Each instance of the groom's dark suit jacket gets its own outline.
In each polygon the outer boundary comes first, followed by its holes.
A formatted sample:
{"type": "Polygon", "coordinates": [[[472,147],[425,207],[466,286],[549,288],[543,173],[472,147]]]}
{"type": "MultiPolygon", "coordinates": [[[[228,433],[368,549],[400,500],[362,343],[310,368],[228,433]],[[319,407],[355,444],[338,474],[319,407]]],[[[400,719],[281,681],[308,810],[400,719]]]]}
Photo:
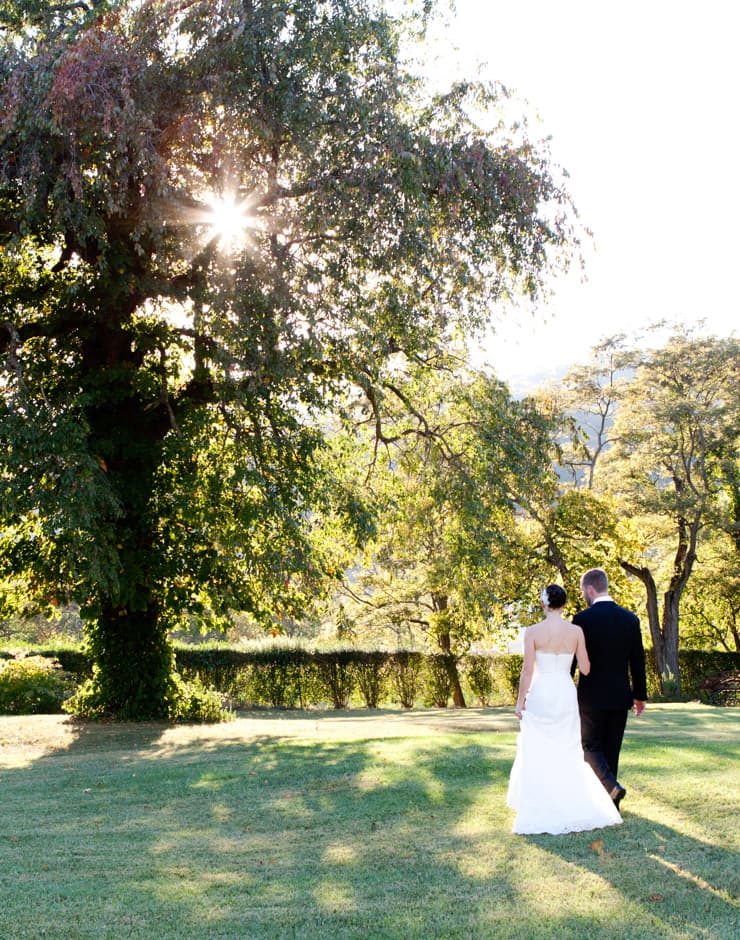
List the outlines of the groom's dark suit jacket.
{"type": "Polygon", "coordinates": [[[634,699],[643,701],[647,700],[645,658],[638,616],[610,600],[603,600],[576,614],[572,621],[583,629],[591,668],[588,675],[579,675],[578,686],[578,704],[591,709],[631,709],[634,699]]]}

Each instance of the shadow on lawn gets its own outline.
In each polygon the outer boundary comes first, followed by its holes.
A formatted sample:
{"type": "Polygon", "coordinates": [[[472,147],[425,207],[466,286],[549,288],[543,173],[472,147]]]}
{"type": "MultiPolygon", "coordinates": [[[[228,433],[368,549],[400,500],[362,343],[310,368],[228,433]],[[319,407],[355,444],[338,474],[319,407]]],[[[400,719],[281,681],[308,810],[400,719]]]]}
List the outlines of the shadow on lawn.
{"type": "Polygon", "coordinates": [[[479,920],[471,885],[478,881],[461,870],[459,861],[479,835],[455,831],[480,795],[503,783],[508,768],[491,759],[489,749],[471,739],[446,751],[417,737],[332,743],[265,737],[245,741],[221,728],[218,736],[185,743],[170,740],[162,726],[95,726],[78,726],[62,748],[25,767],[2,773],[14,791],[30,793],[38,819],[9,819],[16,850],[1,879],[14,889],[3,913],[3,937],[162,937],[203,938],[470,936],[479,920]],[[39,919],[40,897],[52,898],[51,908],[39,919]],[[462,898],[465,912],[453,913],[462,898]]]}
{"type": "Polygon", "coordinates": [[[191,940],[354,937],[369,940],[548,937],[622,937],[624,925],[599,912],[599,900],[577,912],[555,899],[547,921],[527,902],[538,889],[531,881],[549,862],[562,865],[563,878],[597,876],[612,886],[633,910],[630,933],[634,937],[729,937],[736,910],[718,888],[718,872],[731,870],[737,860],[713,845],[706,864],[700,864],[705,845],[629,813],[624,826],[607,832],[605,851],[593,849],[598,833],[566,837],[515,837],[508,834],[512,819],[503,806],[513,751],[513,736],[459,734],[441,740],[421,723],[418,737],[373,738],[370,722],[362,740],[329,741],[264,735],[246,739],[237,726],[192,729],[192,740],[164,725],[82,725],[73,729],[63,747],[29,766],[3,772],[7,823],[23,834],[23,842],[0,877],[6,888],[4,939],[50,936],[71,940],[153,936],[191,940]],[[30,790],[38,820],[13,818],[13,796],[30,790]],[[48,897],[45,929],[39,917],[40,899],[48,897]]]}
{"type": "Polygon", "coordinates": [[[551,855],[592,873],[615,888],[627,904],[643,912],[642,937],[735,938],[740,926],[737,855],[734,851],[706,843],[647,818],[627,812],[622,827],[590,832],[588,845],[568,841],[567,837],[529,836],[526,841],[551,855]]]}

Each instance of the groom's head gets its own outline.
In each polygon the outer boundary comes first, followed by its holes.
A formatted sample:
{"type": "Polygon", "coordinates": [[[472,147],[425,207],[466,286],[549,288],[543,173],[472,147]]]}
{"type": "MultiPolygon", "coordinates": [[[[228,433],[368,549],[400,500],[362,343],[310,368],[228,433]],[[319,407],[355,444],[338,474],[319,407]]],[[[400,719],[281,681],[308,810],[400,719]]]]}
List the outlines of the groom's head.
{"type": "Polygon", "coordinates": [[[608,578],[606,572],[602,569],[598,568],[594,568],[589,570],[582,575],[580,584],[582,593],[585,601],[588,606],[592,604],[595,598],[608,593],[608,578]]]}

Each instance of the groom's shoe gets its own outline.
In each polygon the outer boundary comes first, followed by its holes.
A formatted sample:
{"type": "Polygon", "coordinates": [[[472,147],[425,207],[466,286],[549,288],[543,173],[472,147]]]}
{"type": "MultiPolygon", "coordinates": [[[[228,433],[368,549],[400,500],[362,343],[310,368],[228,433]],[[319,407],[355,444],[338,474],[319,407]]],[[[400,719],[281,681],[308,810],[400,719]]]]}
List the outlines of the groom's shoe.
{"type": "Polygon", "coordinates": [[[619,809],[620,802],[626,794],[626,789],[621,786],[622,785],[617,784],[610,792],[610,796],[616,808],[619,809]]]}

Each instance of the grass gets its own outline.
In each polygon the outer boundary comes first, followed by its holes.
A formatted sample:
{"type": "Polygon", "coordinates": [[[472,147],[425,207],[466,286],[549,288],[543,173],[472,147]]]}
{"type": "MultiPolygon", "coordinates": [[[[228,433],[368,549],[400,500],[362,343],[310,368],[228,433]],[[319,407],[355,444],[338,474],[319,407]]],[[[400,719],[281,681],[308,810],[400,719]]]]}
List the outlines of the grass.
{"type": "Polygon", "coordinates": [[[457,938],[734,938],[738,936],[738,748],[740,711],[690,704],[653,705],[641,720],[629,722],[621,775],[628,789],[622,827],[565,836],[514,837],[504,795],[514,752],[516,725],[508,708],[418,712],[260,713],[220,726],[76,725],[59,716],[0,718],[0,890],[0,934],[4,940],[138,938],[205,940],[264,938],[415,938],[450,940],[457,938]]]}

